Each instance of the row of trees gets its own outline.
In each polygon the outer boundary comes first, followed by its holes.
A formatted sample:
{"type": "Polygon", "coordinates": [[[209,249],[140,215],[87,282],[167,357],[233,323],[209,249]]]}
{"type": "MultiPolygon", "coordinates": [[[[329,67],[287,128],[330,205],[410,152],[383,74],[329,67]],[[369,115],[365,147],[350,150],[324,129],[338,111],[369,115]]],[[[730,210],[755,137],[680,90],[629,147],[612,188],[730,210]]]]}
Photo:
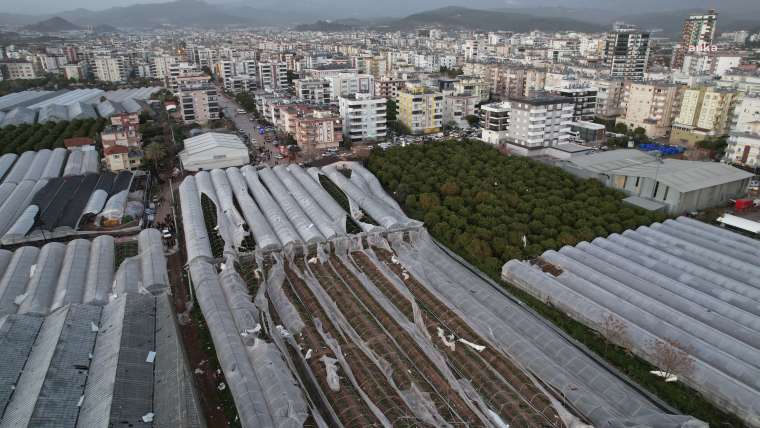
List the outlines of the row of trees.
{"type": "Polygon", "coordinates": [[[51,149],[63,146],[63,139],[75,137],[86,137],[95,138],[104,127],[108,120],[100,118],[98,119],[87,119],[68,121],[16,125],[10,125],[0,129],[0,154],[15,153],[19,154],[29,150],[51,149]]]}
{"type": "Polygon", "coordinates": [[[465,140],[396,147],[383,151],[373,151],[368,163],[370,169],[412,217],[422,220],[435,237],[489,274],[498,277],[501,266],[508,260],[533,258],[545,251],[615,233],[663,219],[662,215],[645,211],[622,203],[623,193],[605,187],[597,180],[580,180],[561,170],[523,157],[504,157],[492,146],[480,142],[465,140]]]}

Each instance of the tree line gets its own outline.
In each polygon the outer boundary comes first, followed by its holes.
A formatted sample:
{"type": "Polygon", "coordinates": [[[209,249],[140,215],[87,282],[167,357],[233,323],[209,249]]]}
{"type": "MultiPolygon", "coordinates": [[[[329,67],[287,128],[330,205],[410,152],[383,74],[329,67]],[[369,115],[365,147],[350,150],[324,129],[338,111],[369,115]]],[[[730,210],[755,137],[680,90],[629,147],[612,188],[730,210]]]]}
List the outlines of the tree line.
{"type": "Polygon", "coordinates": [[[51,149],[63,147],[63,139],[78,137],[88,137],[94,139],[107,123],[107,119],[101,118],[97,119],[92,118],[67,121],[14,125],[10,125],[0,129],[0,154],[13,153],[20,154],[26,151],[33,150],[51,149]]]}

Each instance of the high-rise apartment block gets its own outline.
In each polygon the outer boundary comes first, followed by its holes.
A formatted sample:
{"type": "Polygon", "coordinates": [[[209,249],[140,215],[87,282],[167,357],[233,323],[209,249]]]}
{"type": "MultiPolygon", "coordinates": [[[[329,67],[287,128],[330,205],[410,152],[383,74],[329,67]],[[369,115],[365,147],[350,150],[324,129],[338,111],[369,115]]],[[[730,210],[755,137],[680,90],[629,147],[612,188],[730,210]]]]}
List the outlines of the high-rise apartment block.
{"type": "Polygon", "coordinates": [[[386,107],[387,99],[380,97],[375,97],[368,94],[356,94],[339,98],[339,104],[340,112],[343,122],[343,134],[345,138],[352,142],[371,141],[380,141],[385,139],[387,132],[387,111],[386,107]]]}
{"type": "Polygon", "coordinates": [[[622,78],[632,80],[643,80],[646,72],[649,55],[649,49],[650,33],[642,31],[636,28],[629,26],[618,26],[612,31],[608,32],[605,44],[604,64],[610,77],[615,78],[622,78]]]}
{"type": "Polygon", "coordinates": [[[681,38],[679,46],[675,49],[671,65],[672,69],[679,69],[682,67],[685,55],[690,52],[711,52],[716,49],[713,45],[717,20],[717,14],[714,10],[710,10],[704,14],[692,14],[685,20],[682,29],[681,38]]]}

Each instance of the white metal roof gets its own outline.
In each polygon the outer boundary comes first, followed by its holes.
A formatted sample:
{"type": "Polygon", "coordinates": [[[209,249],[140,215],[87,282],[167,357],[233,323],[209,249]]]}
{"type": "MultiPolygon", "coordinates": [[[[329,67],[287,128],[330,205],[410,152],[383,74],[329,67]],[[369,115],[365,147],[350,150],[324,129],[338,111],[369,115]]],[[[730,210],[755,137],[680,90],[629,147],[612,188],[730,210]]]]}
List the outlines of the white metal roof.
{"type": "Polygon", "coordinates": [[[723,224],[753,233],[760,234],[760,223],[750,220],[727,213],[717,219],[717,221],[723,224]]]}

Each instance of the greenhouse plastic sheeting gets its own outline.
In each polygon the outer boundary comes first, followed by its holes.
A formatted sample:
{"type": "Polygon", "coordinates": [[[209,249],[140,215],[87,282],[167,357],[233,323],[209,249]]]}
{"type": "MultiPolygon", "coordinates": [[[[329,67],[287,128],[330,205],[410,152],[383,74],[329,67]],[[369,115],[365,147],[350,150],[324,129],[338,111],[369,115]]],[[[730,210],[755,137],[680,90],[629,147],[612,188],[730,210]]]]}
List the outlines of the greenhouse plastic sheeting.
{"type": "Polygon", "coordinates": [[[81,303],[83,298],[86,284],[87,269],[89,262],[91,246],[90,241],[83,239],[71,240],[67,245],[56,288],[56,292],[50,310],[53,311],[65,305],[72,303],[81,303]]]}
{"type": "Polygon", "coordinates": [[[256,202],[266,217],[271,227],[279,239],[283,246],[302,241],[298,233],[288,219],[286,215],[268,192],[260,181],[255,169],[250,165],[240,169],[256,202]]]}
{"type": "MultiPolygon", "coordinates": [[[[13,394],[19,377],[27,360],[44,319],[36,316],[14,314],[0,318],[0,347],[3,351],[3,356],[0,360],[0,409],[5,409],[13,394]]],[[[0,420],[2,417],[2,411],[0,411],[0,420]]]]}
{"type": "Polygon", "coordinates": [[[298,204],[304,212],[317,227],[323,236],[328,239],[332,238],[338,235],[340,230],[339,226],[332,220],[312,196],[303,188],[298,180],[283,166],[277,166],[272,169],[282,185],[286,190],[298,204]]]}
{"type": "Polygon", "coordinates": [[[269,250],[279,248],[281,244],[269,223],[250,194],[245,180],[238,168],[229,168],[225,170],[232,190],[250,229],[258,249],[269,250]]]}
{"type": "Polygon", "coordinates": [[[188,263],[193,262],[197,258],[202,258],[206,260],[213,260],[209,238],[204,221],[199,194],[194,177],[188,176],[182,182],[179,187],[180,201],[183,226],[183,230],[185,237],[188,263]]]}
{"type": "Polygon", "coordinates": [[[153,294],[157,294],[160,292],[169,288],[169,280],[164,252],[163,241],[161,232],[156,229],[149,228],[140,232],[138,239],[138,245],[142,278],[142,285],[145,289],[153,294]]]}
{"type": "MultiPolygon", "coordinates": [[[[350,169],[365,181],[368,185],[370,192],[390,206],[395,210],[399,212],[402,212],[400,205],[385,191],[376,176],[357,162],[349,162],[350,169]]],[[[355,177],[352,173],[352,179],[355,177]]]]}
{"type": "Polygon", "coordinates": [[[137,256],[125,258],[122,262],[114,275],[113,290],[113,294],[110,296],[120,296],[129,293],[139,293],[141,286],[141,258],[137,256]]]}
{"type": "Polygon", "coordinates": [[[83,302],[89,304],[102,305],[107,303],[111,292],[114,274],[115,256],[114,238],[109,235],[100,235],[92,241],[90,256],[90,261],[88,265],[87,276],[83,302]]]}
{"type": "Polygon", "coordinates": [[[14,162],[18,159],[18,155],[12,153],[8,153],[0,156],[0,184],[6,175],[11,169],[14,162]]]}
{"type": "Polygon", "coordinates": [[[8,198],[15,188],[16,187],[16,183],[4,183],[0,184],[0,201],[4,201],[8,198]]]}
{"type": "Polygon", "coordinates": [[[22,238],[27,235],[34,225],[40,208],[35,205],[31,205],[26,208],[7,232],[3,236],[3,238],[16,239],[22,238]]]}
{"type": "Polygon", "coordinates": [[[435,245],[424,230],[412,233],[413,244],[402,242],[399,237],[392,239],[392,244],[405,268],[428,289],[444,301],[488,340],[550,387],[564,395],[569,404],[578,409],[597,426],[623,427],[636,425],[658,427],[702,427],[707,426],[690,417],[666,414],[639,392],[591,358],[558,333],[543,320],[501,293],[497,284],[493,284],[462,265],[463,261],[442,250],[435,245]]]}
{"type": "Polygon", "coordinates": [[[19,307],[18,313],[28,313],[46,315],[49,311],[53,301],[66,248],[63,244],[55,242],[49,243],[42,247],[39,254],[34,271],[30,278],[24,298],[19,307]]]}
{"type": "Polygon", "coordinates": [[[2,428],[29,426],[61,426],[72,427],[76,425],[78,413],[78,401],[83,394],[90,366],[90,354],[93,348],[97,333],[90,326],[99,322],[101,308],[87,305],[71,305],[53,313],[45,319],[24,370],[19,377],[16,388],[0,424],[2,428]]]}
{"type": "Polygon", "coordinates": [[[0,278],[2,278],[2,276],[6,270],[13,256],[12,252],[4,249],[0,249],[0,278]]]}
{"type": "Polygon", "coordinates": [[[74,150],[69,156],[65,165],[63,173],[64,177],[68,176],[81,175],[82,165],[84,156],[84,152],[80,150],[74,150]]]}
{"type": "Polygon", "coordinates": [[[79,427],[105,427],[122,425],[143,426],[142,416],[153,411],[152,405],[153,365],[145,360],[147,353],[155,349],[155,302],[151,297],[132,294],[117,297],[103,308],[100,329],[92,354],[92,362],[82,400],[77,425],[79,427]]]}
{"type": "Polygon", "coordinates": [[[56,229],[65,229],[76,230],[83,211],[97,185],[99,178],[97,175],[92,174],[83,177],[75,193],[68,202],[56,226],[56,229]]]}
{"type": "Polygon", "coordinates": [[[758,300],[753,304],[742,293],[752,295],[751,275],[744,276],[746,283],[727,276],[731,272],[712,260],[727,262],[725,255],[741,256],[736,250],[757,248],[755,243],[731,238],[729,232],[695,224],[689,219],[680,219],[607,237],[597,239],[592,242],[545,253],[542,257],[562,270],[558,276],[552,276],[529,264],[515,261],[508,262],[503,269],[503,277],[544,301],[549,299],[573,317],[595,329],[602,330],[606,317],[615,317],[625,325],[629,345],[634,353],[656,363],[651,346],[656,341],[675,340],[687,349],[693,361],[693,370],[680,374],[678,378],[753,425],[760,425],[760,382],[755,374],[759,371],[760,318],[756,315],[758,300]],[[698,254],[705,259],[698,266],[693,254],[698,254]]]}
{"type": "Polygon", "coordinates": [[[30,195],[35,187],[35,182],[31,181],[21,181],[15,188],[8,198],[0,206],[0,236],[4,235],[26,208],[30,199],[30,195]]]}
{"type": "Polygon", "coordinates": [[[408,219],[401,211],[396,211],[381,199],[368,193],[363,191],[347,178],[334,166],[326,166],[322,170],[331,180],[365,211],[370,216],[382,226],[389,230],[415,226],[421,223],[408,219]]]}
{"type": "MultiPolygon", "coordinates": [[[[202,258],[197,258],[189,262],[189,268],[196,297],[213,340],[219,362],[222,369],[238,410],[241,425],[245,427],[275,427],[274,421],[265,397],[265,390],[260,384],[248,357],[248,353],[242,342],[224,295],[216,272],[213,266],[202,258]]],[[[185,230],[191,225],[185,223],[185,230]]],[[[188,217],[184,214],[183,219],[188,217]]]]}
{"type": "Polygon", "coordinates": [[[304,212],[296,201],[290,194],[282,183],[269,167],[258,171],[258,175],[265,184],[270,193],[280,206],[290,222],[295,228],[303,240],[307,243],[318,242],[324,240],[324,236],[320,232],[318,227],[304,212]]]}
{"type": "Polygon", "coordinates": [[[63,167],[68,155],[68,150],[64,148],[55,148],[52,152],[46,165],[41,175],[41,178],[52,178],[60,176],[63,167]]]}
{"type": "Polygon", "coordinates": [[[48,149],[44,149],[37,151],[33,160],[25,174],[22,180],[28,180],[35,181],[41,179],[46,166],[51,156],[52,151],[48,149]]]}
{"type": "Polygon", "coordinates": [[[31,274],[32,267],[36,264],[39,253],[39,249],[35,247],[21,247],[15,251],[0,281],[0,317],[7,314],[12,314],[18,311],[17,297],[25,293],[31,274]]]}
{"type": "Polygon", "coordinates": [[[241,244],[244,238],[243,232],[241,228],[236,228],[229,220],[227,216],[223,213],[221,205],[210,175],[207,171],[200,171],[195,176],[195,183],[198,190],[202,208],[202,203],[204,195],[215,206],[216,228],[224,243],[223,253],[234,253],[241,244]]]}
{"type": "Polygon", "coordinates": [[[336,225],[340,226],[340,231],[346,233],[346,220],[347,214],[343,208],[335,201],[323,187],[299,166],[295,164],[291,164],[287,168],[303,187],[308,194],[311,195],[333,221],[336,225]]]}
{"type": "Polygon", "coordinates": [[[81,168],[81,175],[93,174],[97,174],[100,170],[100,161],[98,153],[96,150],[89,150],[84,152],[81,168]]]}
{"type": "Polygon", "coordinates": [[[156,358],[154,364],[154,378],[153,407],[155,411],[153,423],[154,427],[202,428],[206,427],[205,419],[202,414],[198,392],[194,386],[194,377],[190,367],[182,343],[175,315],[174,307],[169,295],[164,293],[156,297],[156,358]]]}
{"type": "Polygon", "coordinates": [[[218,202],[218,208],[226,219],[226,223],[230,233],[234,240],[235,247],[238,248],[248,234],[244,227],[245,221],[238,211],[234,204],[232,191],[226,173],[220,169],[214,169],[209,173],[218,202]]]}
{"type": "Polygon", "coordinates": [[[98,214],[99,224],[103,224],[120,223],[124,215],[124,211],[126,204],[128,194],[128,190],[123,190],[109,197],[102,211],[98,214]]]}
{"type": "Polygon", "coordinates": [[[34,160],[36,152],[32,151],[26,151],[21,154],[16,161],[10,171],[6,176],[3,181],[5,183],[9,182],[18,184],[23,180],[34,160]]]}

